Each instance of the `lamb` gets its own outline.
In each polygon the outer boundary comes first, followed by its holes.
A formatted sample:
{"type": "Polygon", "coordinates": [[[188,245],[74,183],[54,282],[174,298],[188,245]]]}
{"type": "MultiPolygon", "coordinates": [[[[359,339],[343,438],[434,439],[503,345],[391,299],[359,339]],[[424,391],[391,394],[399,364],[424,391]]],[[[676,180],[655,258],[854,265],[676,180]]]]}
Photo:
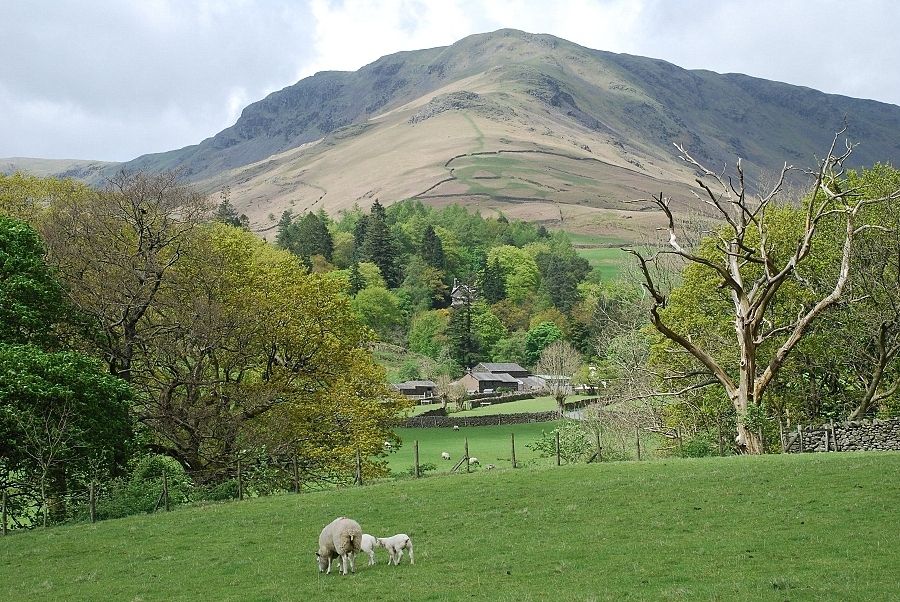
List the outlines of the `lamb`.
{"type": "Polygon", "coordinates": [[[441,458],[444,460],[450,460],[451,457],[449,453],[445,451],[441,453],[441,458]]]}
{"type": "Polygon", "coordinates": [[[399,534],[386,538],[377,538],[378,544],[389,552],[389,564],[399,565],[400,560],[402,557],[404,549],[409,549],[409,554],[410,564],[414,564],[413,544],[410,537],[405,534],[399,534]]]}
{"type": "Polygon", "coordinates": [[[457,425],[453,425],[452,429],[455,431],[458,431],[460,427],[457,425]]]}
{"type": "Polygon", "coordinates": [[[491,470],[495,468],[496,466],[493,464],[490,463],[485,465],[485,470],[491,470]]]}
{"type": "Polygon", "coordinates": [[[369,566],[376,564],[375,557],[375,548],[379,546],[379,543],[376,537],[368,534],[363,534],[361,542],[361,551],[365,553],[369,556],[369,566]]]}
{"type": "Polygon", "coordinates": [[[339,517],[323,528],[319,538],[319,548],[316,554],[320,573],[330,574],[332,559],[340,557],[341,561],[341,574],[346,575],[348,571],[355,572],[355,555],[361,550],[362,536],[362,531],[359,523],[346,517],[339,517]]]}
{"type": "Polygon", "coordinates": [[[479,465],[479,461],[477,457],[470,457],[468,461],[469,465],[479,465]]]}

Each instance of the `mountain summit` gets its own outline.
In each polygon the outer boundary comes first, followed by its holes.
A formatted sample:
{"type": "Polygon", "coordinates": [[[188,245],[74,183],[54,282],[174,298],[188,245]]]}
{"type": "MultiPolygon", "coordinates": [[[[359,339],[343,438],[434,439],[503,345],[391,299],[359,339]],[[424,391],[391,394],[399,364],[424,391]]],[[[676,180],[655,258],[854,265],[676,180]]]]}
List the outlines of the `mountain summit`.
{"type": "Polygon", "coordinates": [[[228,186],[234,205],[249,215],[256,230],[271,228],[284,209],[300,211],[323,208],[332,212],[379,198],[384,204],[411,197],[430,203],[457,202],[502,210],[509,215],[540,220],[611,224],[612,230],[641,222],[641,207],[622,203],[661,192],[687,195],[695,174],[678,160],[674,142],[683,143],[694,156],[716,168],[742,157],[748,175],[763,178],[786,162],[810,167],[846,121],[850,138],[863,143],[852,156],[858,164],[900,160],[900,106],[821,93],[811,89],[739,75],[684,69],[660,60],[592,50],[553,36],[506,29],[467,37],[450,46],[390,54],[354,72],[321,71],[246,107],[234,125],[192,147],[135,158],[126,167],[153,169],[176,168],[209,192],[228,186]]]}

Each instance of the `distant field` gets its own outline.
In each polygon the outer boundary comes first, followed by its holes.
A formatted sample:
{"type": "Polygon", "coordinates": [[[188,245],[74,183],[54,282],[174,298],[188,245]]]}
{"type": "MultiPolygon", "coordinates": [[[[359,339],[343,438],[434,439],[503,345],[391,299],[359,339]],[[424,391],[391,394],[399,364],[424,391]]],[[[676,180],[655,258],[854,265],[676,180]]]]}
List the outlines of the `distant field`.
{"type": "Polygon", "coordinates": [[[620,276],[625,265],[633,258],[620,248],[630,244],[624,239],[581,233],[566,232],[575,247],[576,252],[590,263],[591,267],[599,270],[603,280],[613,280],[620,276]]]}
{"type": "Polygon", "coordinates": [[[511,455],[510,434],[515,432],[517,463],[549,464],[550,460],[544,461],[539,459],[538,454],[527,448],[526,444],[532,443],[538,439],[543,431],[552,431],[557,423],[539,423],[477,427],[462,427],[458,430],[447,428],[399,428],[394,430],[403,441],[402,448],[389,455],[389,466],[393,472],[406,473],[414,464],[414,441],[419,440],[420,463],[436,464],[438,472],[448,472],[460,459],[464,454],[465,439],[468,439],[470,456],[477,457],[482,465],[492,463],[499,467],[511,467],[511,455]],[[450,452],[451,461],[441,460],[442,451],[450,452]]]}
{"type": "Polygon", "coordinates": [[[631,462],[491,471],[388,482],[370,486],[183,508],[173,512],[18,533],[0,539],[0,600],[37,602],[71,600],[182,601],[485,600],[501,602],[553,600],[590,601],[883,601],[898,600],[897,569],[900,564],[900,529],[896,528],[900,493],[900,454],[884,452],[787,455],[631,462]],[[381,536],[407,532],[415,543],[416,565],[387,566],[384,550],[377,551],[378,564],[369,568],[360,557],[355,576],[318,575],[313,554],[321,527],[339,514],[356,518],[366,532],[381,536]]]}
{"type": "MultiPolygon", "coordinates": [[[[480,407],[477,400],[473,402],[477,406],[473,409],[451,414],[458,417],[487,415],[498,414],[507,414],[531,412],[539,412],[555,410],[557,406],[555,399],[549,396],[545,396],[532,399],[528,399],[480,407]]],[[[571,402],[587,398],[590,396],[576,395],[567,397],[567,401],[571,402]]]]}

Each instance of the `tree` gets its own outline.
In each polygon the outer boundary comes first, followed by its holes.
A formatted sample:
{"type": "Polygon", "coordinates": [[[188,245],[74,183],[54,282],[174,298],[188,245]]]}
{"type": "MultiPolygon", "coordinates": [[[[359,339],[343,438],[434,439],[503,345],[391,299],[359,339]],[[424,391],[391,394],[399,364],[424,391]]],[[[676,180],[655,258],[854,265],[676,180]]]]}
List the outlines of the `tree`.
{"type": "Polygon", "coordinates": [[[365,236],[362,246],[362,257],[377,265],[388,286],[393,288],[399,285],[401,276],[394,236],[387,223],[384,209],[376,199],[372,206],[372,211],[365,225],[365,236]]]}
{"type": "Polygon", "coordinates": [[[229,188],[225,187],[220,194],[221,200],[214,215],[214,220],[223,223],[239,228],[249,230],[249,218],[243,214],[239,215],[234,207],[230,202],[229,198],[230,194],[229,188]]]}
{"type": "Polygon", "coordinates": [[[290,212],[285,212],[279,222],[276,240],[279,246],[302,258],[305,264],[309,267],[313,256],[320,255],[330,262],[333,256],[334,246],[332,237],[328,229],[326,220],[316,213],[307,213],[298,219],[294,219],[290,212]]]}
{"type": "Polygon", "coordinates": [[[481,349],[486,352],[490,352],[499,341],[508,335],[508,331],[499,318],[492,313],[489,309],[482,304],[477,304],[473,317],[473,326],[481,349]]]}
{"type": "Polygon", "coordinates": [[[556,251],[538,253],[535,259],[540,271],[542,289],[546,290],[554,306],[568,314],[578,300],[578,284],[582,282],[591,269],[587,260],[577,255],[571,250],[567,254],[556,251]]]}
{"type": "Polygon", "coordinates": [[[488,254],[488,264],[495,261],[499,263],[505,276],[504,284],[507,297],[514,302],[522,302],[537,290],[540,274],[536,263],[531,254],[524,250],[510,245],[491,248],[488,254]]]}
{"type": "Polygon", "coordinates": [[[629,250],[637,259],[653,302],[650,312],[651,321],[659,333],[688,352],[701,366],[707,377],[694,384],[693,388],[717,384],[723,387],[737,414],[737,445],[748,453],[761,453],[761,441],[755,429],[748,427],[749,413],[761,409],[764,393],[778,374],[791,352],[808,332],[814,320],[840,300],[848,280],[854,240],[858,234],[869,228],[869,224],[857,225],[857,219],[863,208],[880,201],[900,198],[900,190],[875,199],[858,199],[857,190],[845,186],[843,165],[853,151],[848,143],[845,153],[835,154],[839,131],[817,170],[810,173],[814,180],[811,193],[806,201],[804,218],[799,237],[791,248],[776,250],[770,238],[769,212],[783,187],[786,175],[795,168],[785,164],[775,185],[755,200],[745,184],[743,169],[739,160],[735,179],[709,170],[677,144],[683,160],[704,175],[696,181],[704,193],[697,198],[712,208],[726,223],[715,232],[715,256],[699,254],[684,246],[677,230],[669,199],[661,194],[652,200],[666,217],[670,249],[648,256],[634,249],[629,250]],[[650,266],[659,258],[667,253],[694,265],[702,266],[715,275],[716,284],[729,292],[732,308],[736,356],[729,366],[717,359],[702,346],[671,327],[666,317],[667,294],[657,285],[650,266]],[[784,285],[810,257],[819,234],[835,220],[841,220],[843,233],[838,272],[829,291],[795,315],[776,324],[771,321],[773,302],[784,285]]]}
{"type": "Polygon", "coordinates": [[[572,392],[571,381],[583,361],[578,351],[567,342],[558,340],[547,346],[542,352],[535,368],[537,373],[547,376],[547,388],[556,401],[561,415],[565,410],[565,399],[572,392]]]}
{"type": "Polygon", "coordinates": [[[0,215],[0,342],[27,344],[33,343],[43,347],[49,346],[55,338],[54,325],[67,320],[70,312],[63,290],[44,260],[44,247],[37,232],[28,224],[0,215]]]}
{"type": "Polygon", "coordinates": [[[496,303],[504,299],[506,295],[503,270],[499,261],[496,257],[486,264],[482,274],[481,283],[481,291],[483,298],[487,303],[492,304],[496,303]]]}
{"type": "Polygon", "coordinates": [[[552,322],[542,322],[537,325],[526,333],[525,342],[526,365],[533,366],[537,363],[544,349],[554,342],[562,339],[563,335],[559,328],[552,322]]]}
{"type": "Polygon", "coordinates": [[[446,334],[449,318],[447,310],[434,310],[419,313],[414,316],[411,323],[408,338],[409,349],[414,352],[422,354],[437,360],[441,351],[447,346],[446,334]]]}
{"type": "Polygon", "coordinates": [[[450,316],[447,328],[447,337],[450,350],[450,356],[457,365],[464,368],[477,364],[482,358],[482,351],[473,324],[472,302],[466,302],[458,307],[450,309],[450,316]]]}
{"type": "Polygon", "coordinates": [[[422,242],[420,249],[420,255],[427,264],[438,270],[445,270],[445,264],[444,253],[441,239],[437,235],[433,226],[429,224],[424,232],[422,242]]]}
{"type": "Polygon", "coordinates": [[[143,318],[156,302],[172,268],[181,259],[188,236],[203,220],[208,208],[205,198],[193,189],[179,184],[174,173],[151,174],[122,171],[109,179],[104,189],[94,194],[65,196],[54,199],[40,229],[46,243],[51,264],[57,268],[74,304],[92,318],[101,334],[95,341],[112,373],[130,382],[132,365],[137,348],[155,328],[143,318]]]}
{"type": "Polygon", "coordinates": [[[349,279],[349,295],[354,296],[366,287],[366,283],[360,272],[360,267],[358,262],[354,262],[351,267],[349,279]]]}
{"type": "Polygon", "coordinates": [[[132,436],[132,427],[129,409],[132,393],[126,383],[108,374],[98,362],[79,353],[67,352],[46,352],[33,345],[0,345],[0,465],[7,474],[0,477],[17,477],[19,488],[32,493],[42,507],[44,524],[51,518],[65,518],[64,495],[79,476],[91,479],[113,476],[124,463],[126,449],[132,436]]]}
{"type": "Polygon", "coordinates": [[[397,331],[403,321],[403,316],[399,306],[399,302],[396,295],[384,288],[370,287],[359,291],[352,301],[352,306],[362,322],[376,332],[381,340],[390,340],[397,336],[397,331]]]}

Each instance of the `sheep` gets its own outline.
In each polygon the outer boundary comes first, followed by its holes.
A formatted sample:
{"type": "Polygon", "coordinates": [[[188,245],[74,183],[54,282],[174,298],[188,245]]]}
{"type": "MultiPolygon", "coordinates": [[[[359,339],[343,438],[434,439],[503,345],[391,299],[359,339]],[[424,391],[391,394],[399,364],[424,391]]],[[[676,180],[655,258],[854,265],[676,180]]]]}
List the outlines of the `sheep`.
{"type": "Polygon", "coordinates": [[[468,461],[469,466],[474,465],[478,465],[480,464],[478,458],[476,457],[470,457],[468,461]]]}
{"type": "Polygon", "coordinates": [[[441,453],[441,458],[444,460],[450,460],[451,457],[449,453],[445,451],[441,453]]]}
{"type": "Polygon", "coordinates": [[[375,548],[379,546],[377,538],[368,534],[363,534],[361,542],[361,551],[365,553],[369,556],[369,561],[368,565],[371,566],[375,564],[375,548]]]}
{"type": "Polygon", "coordinates": [[[490,463],[485,465],[485,470],[491,470],[495,468],[496,466],[493,464],[490,463]]]}
{"type": "Polygon", "coordinates": [[[405,534],[399,534],[386,538],[377,538],[379,546],[385,548],[389,554],[389,564],[399,565],[400,560],[402,557],[404,549],[409,549],[409,554],[410,564],[414,564],[413,544],[410,537],[405,534]]]}
{"type": "Polygon", "coordinates": [[[355,554],[360,551],[362,540],[362,531],[359,523],[346,517],[339,517],[323,528],[319,538],[319,548],[316,555],[320,572],[331,573],[332,559],[340,557],[341,561],[341,574],[346,575],[348,571],[355,572],[355,554]]]}
{"type": "Polygon", "coordinates": [[[457,431],[459,430],[459,426],[457,425],[453,425],[452,429],[455,431],[457,431]]]}
{"type": "Polygon", "coordinates": [[[385,449],[390,450],[393,448],[392,443],[388,441],[384,441],[383,446],[385,449]]]}

